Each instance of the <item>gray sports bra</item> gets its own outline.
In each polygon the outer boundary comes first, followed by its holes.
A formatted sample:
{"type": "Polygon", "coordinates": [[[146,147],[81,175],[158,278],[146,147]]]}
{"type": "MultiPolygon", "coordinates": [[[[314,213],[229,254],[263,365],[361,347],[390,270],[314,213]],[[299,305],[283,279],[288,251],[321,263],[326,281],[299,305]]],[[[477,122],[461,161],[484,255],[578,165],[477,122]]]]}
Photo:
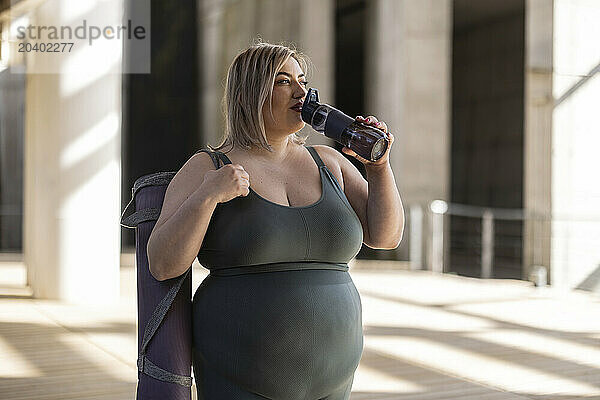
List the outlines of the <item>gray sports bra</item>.
{"type": "MultiPolygon", "coordinates": [[[[280,205],[263,198],[251,189],[248,196],[241,196],[224,203],[219,203],[215,209],[198,255],[198,261],[212,272],[240,266],[260,266],[264,269],[270,264],[289,263],[290,270],[303,263],[319,263],[346,264],[357,255],[362,245],[363,235],[361,223],[336,179],[312,147],[306,147],[319,167],[322,190],[322,197],[312,205],[296,207],[280,205]]],[[[221,159],[227,164],[231,163],[227,156],[220,152],[221,159]]]]}

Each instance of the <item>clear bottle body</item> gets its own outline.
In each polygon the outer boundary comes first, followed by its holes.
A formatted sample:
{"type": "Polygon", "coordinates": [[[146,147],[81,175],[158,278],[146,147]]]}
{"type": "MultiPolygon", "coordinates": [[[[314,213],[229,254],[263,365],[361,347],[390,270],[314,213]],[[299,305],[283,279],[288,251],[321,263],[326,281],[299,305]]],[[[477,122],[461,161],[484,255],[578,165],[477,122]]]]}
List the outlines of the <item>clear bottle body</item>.
{"type": "Polygon", "coordinates": [[[382,132],[371,127],[355,121],[345,128],[341,136],[343,142],[342,144],[352,150],[359,155],[364,158],[371,161],[377,161],[385,153],[388,144],[387,140],[382,132]]]}

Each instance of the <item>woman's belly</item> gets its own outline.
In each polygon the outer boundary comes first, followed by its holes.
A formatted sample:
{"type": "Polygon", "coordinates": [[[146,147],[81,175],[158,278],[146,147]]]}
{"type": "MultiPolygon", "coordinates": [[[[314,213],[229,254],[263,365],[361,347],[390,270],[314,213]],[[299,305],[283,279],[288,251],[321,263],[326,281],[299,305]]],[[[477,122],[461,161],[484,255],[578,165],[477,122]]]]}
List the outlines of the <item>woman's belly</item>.
{"type": "Polygon", "coordinates": [[[195,356],[203,360],[205,368],[213,368],[245,389],[273,398],[289,398],[293,394],[318,398],[326,395],[348,381],[358,366],[363,351],[362,310],[360,297],[349,274],[343,271],[321,270],[271,272],[225,277],[208,276],[195,293],[193,303],[193,319],[195,356]]]}

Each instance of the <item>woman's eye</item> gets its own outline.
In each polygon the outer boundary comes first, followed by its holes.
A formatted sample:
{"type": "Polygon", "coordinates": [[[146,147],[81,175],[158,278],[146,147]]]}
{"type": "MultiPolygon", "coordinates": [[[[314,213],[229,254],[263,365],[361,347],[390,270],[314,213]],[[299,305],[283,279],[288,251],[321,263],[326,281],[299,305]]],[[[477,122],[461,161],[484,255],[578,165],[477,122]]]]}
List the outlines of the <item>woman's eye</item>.
{"type": "MultiPolygon", "coordinates": [[[[281,84],[285,83],[289,83],[290,81],[287,79],[281,79],[283,80],[279,80],[277,83],[281,84]]],[[[308,85],[308,81],[303,81],[305,82],[300,82],[301,84],[305,86],[308,85]]]]}

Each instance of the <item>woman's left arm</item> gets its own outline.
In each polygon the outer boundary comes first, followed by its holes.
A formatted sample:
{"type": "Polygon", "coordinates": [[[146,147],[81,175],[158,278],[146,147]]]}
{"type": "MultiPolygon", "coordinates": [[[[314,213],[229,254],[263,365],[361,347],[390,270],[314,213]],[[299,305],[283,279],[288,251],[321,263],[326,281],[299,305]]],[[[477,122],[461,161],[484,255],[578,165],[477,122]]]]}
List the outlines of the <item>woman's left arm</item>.
{"type": "Polygon", "coordinates": [[[394,138],[392,134],[387,132],[387,125],[383,122],[379,122],[375,117],[371,116],[366,119],[359,117],[355,118],[360,122],[374,126],[386,132],[389,142],[386,152],[378,161],[374,162],[365,159],[346,147],[342,148],[342,152],[359,160],[365,165],[367,180],[364,179],[356,167],[347,159],[333,149],[328,148],[328,153],[336,153],[341,172],[345,194],[360,219],[363,229],[364,243],[368,246],[375,249],[394,249],[398,247],[402,239],[405,221],[404,208],[396,184],[392,169],[389,163],[389,156],[394,138]]]}
{"type": "Polygon", "coordinates": [[[376,248],[385,249],[394,249],[398,247],[402,239],[404,227],[404,211],[400,196],[396,187],[394,176],[390,164],[376,168],[365,164],[368,184],[367,217],[369,236],[370,241],[376,248]]]}

